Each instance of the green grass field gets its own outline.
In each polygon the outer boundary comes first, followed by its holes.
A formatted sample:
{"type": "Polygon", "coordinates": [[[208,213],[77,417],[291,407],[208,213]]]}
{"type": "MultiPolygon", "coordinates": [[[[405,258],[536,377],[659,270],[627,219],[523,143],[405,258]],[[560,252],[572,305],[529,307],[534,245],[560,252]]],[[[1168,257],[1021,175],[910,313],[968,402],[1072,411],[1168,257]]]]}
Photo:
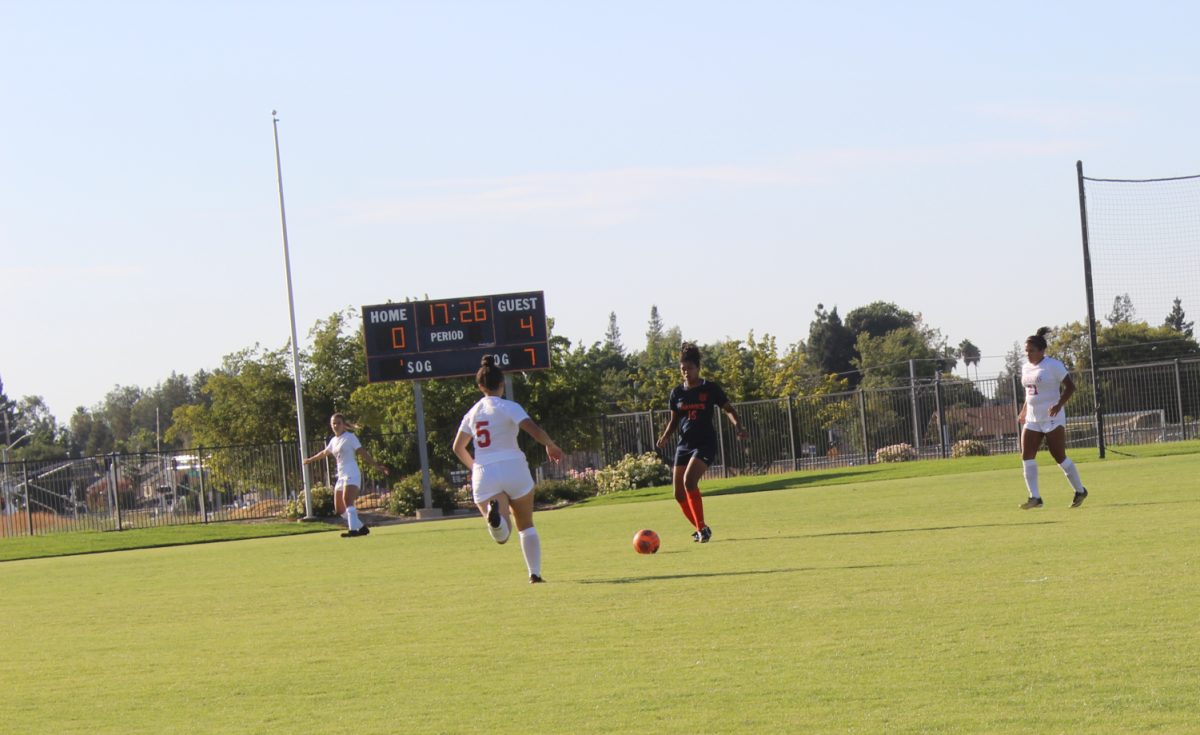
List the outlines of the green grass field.
{"type": "Polygon", "coordinates": [[[988,466],[931,462],[834,477],[771,492],[737,492],[771,477],[713,482],[705,508],[715,541],[697,546],[673,501],[605,502],[538,514],[548,585],[528,586],[518,544],[491,543],[478,518],[394,526],[353,541],[324,533],[0,563],[0,617],[4,637],[0,669],[0,731],[18,733],[391,733],[1196,732],[1200,683],[1200,454],[1079,463],[1091,496],[1081,509],[1067,510],[1071,491],[1057,468],[1042,468],[1044,510],[1017,510],[1025,493],[1015,458],[988,466]],[[642,527],[657,529],[664,541],[659,555],[637,556],[629,540],[642,527]]]}

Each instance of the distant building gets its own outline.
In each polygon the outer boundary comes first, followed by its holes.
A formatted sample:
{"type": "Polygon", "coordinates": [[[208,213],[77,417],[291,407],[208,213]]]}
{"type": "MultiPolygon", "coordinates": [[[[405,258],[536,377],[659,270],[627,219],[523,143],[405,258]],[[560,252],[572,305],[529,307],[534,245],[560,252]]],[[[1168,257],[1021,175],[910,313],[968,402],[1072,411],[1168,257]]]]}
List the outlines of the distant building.
{"type": "MultiPolygon", "coordinates": [[[[1016,413],[1012,405],[967,408],[946,410],[946,424],[952,437],[982,440],[1019,436],[1020,426],[1016,418],[1016,413]],[[964,436],[968,430],[970,436],[964,436]]],[[[935,411],[930,420],[931,434],[937,436],[938,415],[935,411]]]]}

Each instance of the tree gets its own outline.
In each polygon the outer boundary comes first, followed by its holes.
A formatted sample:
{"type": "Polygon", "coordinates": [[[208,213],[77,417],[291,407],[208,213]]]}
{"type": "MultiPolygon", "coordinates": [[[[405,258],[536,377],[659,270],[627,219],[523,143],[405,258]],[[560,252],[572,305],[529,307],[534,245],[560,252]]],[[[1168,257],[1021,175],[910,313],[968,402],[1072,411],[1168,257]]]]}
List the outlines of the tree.
{"type": "Polygon", "coordinates": [[[257,345],[226,356],[221,365],[207,380],[201,390],[211,402],[182,406],[174,411],[174,423],[167,435],[169,440],[187,436],[193,444],[212,446],[248,443],[263,443],[296,438],[297,426],[294,399],[294,384],[290,368],[289,349],[265,350],[257,345]]]}
{"type": "Polygon", "coordinates": [[[1097,337],[1098,346],[1097,364],[1103,366],[1124,365],[1200,355],[1200,347],[1195,340],[1180,336],[1179,332],[1167,326],[1152,327],[1144,322],[1131,323],[1119,323],[1100,331],[1097,337]]]}
{"type": "Polygon", "coordinates": [[[656,305],[652,305],[646,335],[646,346],[648,350],[654,345],[661,341],[663,334],[664,323],[660,315],[656,305]]]}
{"type": "Polygon", "coordinates": [[[1186,315],[1181,305],[1181,298],[1175,297],[1173,304],[1173,308],[1166,318],[1163,325],[1189,338],[1194,337],[1193,330],[1194,322],[1190,322],[1186,321],[1186,315]]]}
{"type": "Polygon", "coordinates": [[[1120,324],[1133,323],[1136,318],[1136,310],[1133,305],[1129,293],[1124,294],[1116,297],[1115,296],[1112,309],[1105,319],[1111,327],[1120,324]]]}
{"type": "Polygon", "coordinates": [[[910,312],[899,308],[894,303],[877,301],[866,306],[855,308],[848,313],[845,319],[845,326],[856,338],[861,334],[866,333],[873,337],[882,337],[894,330],[915,327],[917,317],[910,312]]]}
{"type": "Polygon", "coordinates": [[[955,352],[955,356],[964,363],[964,367],[968,372],[968,378],[970,365],[975,365],[976,369],[976,377],[978,380],[978,367],[981,357],[981,350],[968,339],[964,339],[960,343],[955,352]]]}
{"type": "MultiPolygon", "coordinates": [[[[1070,370],[1084,370],[1090,368],[1090,338],[1087,327],[1084,323],[1077,321],[1053,329],[1048,338],[1047,354],[1059,360],[1070,370]]],[[[1019,367],[1025,363],[1024,356],[1022,351],[1019,367]]],[[[1103,331],[1103,327],[1098,327],[1098,332],[1103,331]]]]}
{"type": "Polygon", "coordinates": [[[15,426],[15,403],[8,398],[3,389],[3,381],[0,379],[0,431],[3,431],[4,446],[7,446],[15,440],[12,437],[12,431],[15,426]]]}
{"type": "Polygon", "coordinates": [[[1006,353],[1003,367],[997,378],[997,388],[995,397],[998,403],[1008,404],[1014,401],[1021,402],[1023,398],[1020,393],[1014,393],[1019,389],[1017,385],[1026,359],[1021,343],[1014,341],[1011,349],[1006,353]]]}
{"type": "Polygon", "coordinates": [[[366,384],[366,363],[361,321],[353,307],[344,311],[335,312],[326,319],[318,321],[308,333],[313,345],[303,354],[302,365],[306,419],[307,425],[325,424],[334,413],[349,411],[352,395],[360,387],[366,384]],[[351,332],[346,329],[354,326],[351,332]]]}
{"type": "Polygon", "coordinates": [[[15,440],[23,435],[29,436],[12,451],[9,458],[35,460],[66,459],[67,455],[67,433],[59,425],[41,396],[25,396],[15,404],[15,426],[9,429],[15,440]]]}
{"type": "MultiPolygon", "coordinates": [[[[619,328],[617,324],[617,318],[615,312],[610,312],[609,319],[609,324],[605,334],[605,338],[604,343],[606,347],[624,357],[625,352],[625,348],[621,342],[621,336],[619,328]]],[[[657,315],[656,306],[651,318],[657,315]]],[[[661,324],[659,328],[661,331],[661,324]]]]}
{"type": "Polygon", "coordinates": [[[855,346],[856,336],[843,325],[835,307],[828,313],[820,302],[814,312],[816,319],[810,323],[809,338],[806,345],[806,353],[811,363],[818,367],[823,375],[845,375],[850,379],[852,384],[857,384],[859,376],[854,370],[853,362],[858,356],[855,346]]]}
{"type": "Polygon", "coordinates": [[[876,387],[897,385],[907,381],[909,377],[909,360],[915,360],[915,373],[917,377],[933,377],[941,364],[941,356],[938,351],[928,345],[916,328],[904,328],[891,331],[882,337],[874,337],[864,332],[858,338],[856,348],[861,357],[855,359],[854,364],[863,372],[862,384],[867,387],[876,387]]]}

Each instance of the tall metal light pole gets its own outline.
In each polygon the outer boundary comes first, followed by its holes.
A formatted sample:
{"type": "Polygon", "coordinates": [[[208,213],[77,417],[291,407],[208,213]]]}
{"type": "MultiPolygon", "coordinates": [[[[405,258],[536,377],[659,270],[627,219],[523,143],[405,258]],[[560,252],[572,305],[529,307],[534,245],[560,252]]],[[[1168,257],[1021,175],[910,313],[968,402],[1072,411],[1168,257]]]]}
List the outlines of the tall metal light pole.
{"type": "Polygon", "coordinates": [[[272,111],[281,217],[286,278],[291,329],[291,348],[295,390],[295,401],[298,420],[299,446],[305,501],[305,520],[315,520],[312,509],[310,474],[307,465],[303,464],[307,448],[305,418],[302,393],[302,385],[298,357],[298,345],[289,252],[281,168],[276,111],[272,111]]]}

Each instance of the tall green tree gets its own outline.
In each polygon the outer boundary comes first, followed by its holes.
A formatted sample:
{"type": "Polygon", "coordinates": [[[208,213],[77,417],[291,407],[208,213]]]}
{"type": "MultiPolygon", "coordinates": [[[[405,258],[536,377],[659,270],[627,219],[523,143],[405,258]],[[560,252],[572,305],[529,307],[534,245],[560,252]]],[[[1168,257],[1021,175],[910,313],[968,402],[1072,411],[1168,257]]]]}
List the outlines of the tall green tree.
{"type": "Polygon", "coordinates": [[[1104,317],[1111,327],[1120,324],[1126,324],[1135,322],[1136,318],[1136,310],[1128,293],[1125,293],[1114,298],[1113,306],[1109,314],[1104,317]]]}
{"type": "Polygon", "coordinates": [[[865,306],[856,308],[847,313],[845,320],[845,328],[857,339],[863,332],[873,337],[882,337],[898,329],[911,328],[916,326],[916,315],[900,308],[890,302],[877,301],[865,306]]]}
{"type": "Polygon", "coordinates": [[[978,365],[981,359],[981,351],[975,344],[968,339],[963,339],[959,344],[955,352],[956,357],[964,363],[964,368],[969,376],[969,369],[973,364],[976,368],[976,377],[978,380],[978,365]]]}
{"type": "Polygon", "coordinates": [[[42,460],[65,459],[68,455],[68,434],[58,423],[41,396],[25,396],[15,403],[15,430],[10,426],[14,441],[21,436],[27,437],[10,452],[10,459],[42,460]]]}
{"type": "Polygon", "coordinates": [[[820,302],[814,312],[816,319],[810,323],[809,337],[806,344],[808,357],[813,364],[817,366],[823,375],[836,375],[850,379],[852,384],[857,384],[859,378],[855,371],[854,362],[858,356],[856,349],[856,335],[844,326],[835,306],[828,313],[820,302]]]}
{"type": "Polygon", "coordinates": [[[225,356],[220,367],[212,373],[201,390],[207,396],[208,402],[180,407],[174,411],[174,424],[168,434],[169,440],[186,435],[193,445],[215,446],[232,444],[276,442],[282,439],[294,440],[298,433],[294,399],[294,389],[288,348],[269,350],[256,346],[225,356]]]}
{"type": "Polygon", "coordinates": [[[910,374],[909,360],[915,361],[913,367],[918,378],[929,378],[934,376],[941,364],[939,351],[928,345],[916,328],[903,328],[888,332],[884,337],[873,337],[866,333],[860,334],[856,344],[857,351],[860,355],[853,363],[863,372],[862,385],[866,387],[877,387],[897,385],[906,383],[910,374]]]}
{"type": "Polygon", "coordinates": [[[1186,321],[1186,315],[1182,307],[1180,298],[1176,297],[1173,302],[1173,307],[1171,311],[1167,316],[1164,323],[1165,326],[1189,338],[1194,336],[1193,330],[1194,322],[1186,321]]]}
{"type": "Polygon", "coordinates": [[[316,422],[325,423],[335,413],[349,410],[353,393],[366,383],[366,363],[361,321],[355,309],[348,308],[316,323],[309,333],[312,345],[304,354],[303,366],[306,418],[310,424],[316,422]]]}

